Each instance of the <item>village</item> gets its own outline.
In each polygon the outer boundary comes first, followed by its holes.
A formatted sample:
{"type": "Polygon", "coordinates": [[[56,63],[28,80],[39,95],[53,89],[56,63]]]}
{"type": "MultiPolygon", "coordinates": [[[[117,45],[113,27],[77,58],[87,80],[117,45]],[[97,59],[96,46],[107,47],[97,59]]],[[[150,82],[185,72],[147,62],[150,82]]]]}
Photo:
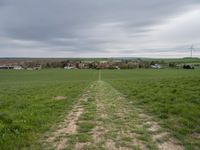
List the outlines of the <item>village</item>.
{"type": "Polygon", "coordinates": [[[76,59],[68,60],[53,60],[55,61],[46,60],[40,59],[42,60],[33,60],[29,61],[25,60],[11,61],[13,60],[5,61],[0,61],[0,70],[38,70],[52,68],[62,68],[67,70],[72,69],[133,69],[144,68],[149,69],[147,68],[157,69],[172,68],[179,69],[183,68],[184,69],[190,69],[199,68],[200,64],[198,63],[192,63],[194,64],[188,63],[168,62],[163,61],[165,60],[150,60],[152,61],[147,60],[143,60],[138,58],[139,59],[109,59],[85,60],[76,59]]]}

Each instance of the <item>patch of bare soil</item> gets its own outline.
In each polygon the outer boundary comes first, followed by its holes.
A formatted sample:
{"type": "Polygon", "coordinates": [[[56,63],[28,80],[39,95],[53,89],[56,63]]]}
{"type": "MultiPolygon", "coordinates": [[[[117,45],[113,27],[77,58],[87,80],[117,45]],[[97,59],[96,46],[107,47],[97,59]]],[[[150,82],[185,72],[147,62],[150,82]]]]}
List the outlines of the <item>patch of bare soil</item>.
{"type": "Polygon", "coordinates": [[[109,150],[118,150],[116,146],[116,143],[112,140],[107,140],[105,144],[105,148],[109,150]]]}
{"type": "Polygon", "coordinates": [[[184,148],[182,146],[178,145],[175,143],[173,142],[175,141],[165,141],[164,143],[160,144],[158,144],[158,148],[161,150],[183,150],[184,148]]]}
{"type": "Polygon", "coordinates": [[[74,134],[76,131],[77,127],[76,123],[78,119],[83,112],[83,110],[84,109],[80,108],[75,107],[73,111],[69,114],[62,124],[60,124],[58,129],[55,131],[53,133],[46,141],[51,144],[53,143],[55,144],[53,144],[56,150],[59,150],[64,149],[67,143],[66,135],[74,134]]]}
{"type": "Polygon", "coordinates": [[[134,139],[133,141],[133,145],[134,145],[140,149],[143,150],[149,150],[147,148],[140,140],[134,139]]]}
{"type": "Polygon", "coordinates": [[[78,150],[83,150],[85,146],[87,146],[91,144],[92,143],[87,142],[83,143],[78,142],[75,144],[75,148],[73,149],[78,150]]]}
{"type": "Polygon", "coordinates": [[[152,132],[155,132],[160,130],[161,128],[158,124],[157,122],[153,121],[147,121],[145,124],[149,126],[148,130],[152,132]]]}
{"type": "MultiPolygon", "coordinates": [[[[96,121],[96,127],[92,130],[91,134],[93,139],[93,143],[96,144],[102,141],[103,139],[103,137],[106,132],[105,128],[104,127],[102,122],[100,121],[96,121]]],[[[107,116],[104,106],[102,103],[100,103],[98,95],[96,95],[96,101],[97,113],[98,119],[105,119],[107,116]]]]}
{"type": "Polygon", "coordinates": [[[162,132],[158,134],[153,134],[152,137],[153,141],[165,141],[169,139],[169,133],[165,132],[162,132]]]}
{"type": "Polygon", "coordinates": [[[64,96],[57,96],[52,99],[59,100],[65,100],[67,98],[64,96]]]}
{"type": "MultiPolygon", "coordinates": [[[[116,143],[112,140],[110,139],[106,141],[105,145],[105,149],[110,150],[132,150],[132,148],[125,147],[121,146],[120,147],[116,147],[116,143]]],[[[146,149],[141,149],[144,150],[146,149]]]]}
{"type": "Polygon", "coordinates": [[[64,139],[58,144],[56,149],[59,150],[60,150],[64,149],[66,144],[67,144],[67,139],[64,139]]]}
{"type": "Polygon", "coordinates": [[[200,139],[200,133],[193,133],[193,137],[197,139],[200,139]]]}
{"type": "Polygon", "coordinates": [[[95,143],[96,143],[100,142],[101,136],[102,135],[100,131],[99,133],[99,126],[96,126],[92,131],[92,136],[95,143]]]}

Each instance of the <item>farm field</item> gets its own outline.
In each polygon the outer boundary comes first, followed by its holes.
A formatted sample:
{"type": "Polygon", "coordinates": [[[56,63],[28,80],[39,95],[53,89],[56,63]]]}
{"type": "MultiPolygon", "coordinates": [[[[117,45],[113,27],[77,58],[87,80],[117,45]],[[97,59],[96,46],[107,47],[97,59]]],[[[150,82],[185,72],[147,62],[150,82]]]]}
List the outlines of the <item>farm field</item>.
{"type": "Polygon", "coordinates": [[[40,136],[42,132],[43,133],[47,130],[54,124],[62,120],[64,115],[69,112],[83,91],[92,81],[96,80],[97,75],[95,71],[91,70],[83,71],[75,70],[68,72],[65,70],[54,69],[56,70],[27,71],[0,71],[0,149],[4,150],[15,149],[40,149],[37,147],[37,140],[40,136]]]}
{"type": "Polygon", "coordinates": [[[140,108],[148,114],[153,115],[159,124],[164,128],[171,132],[174,137],[180,140],[186,149],[199,149],[200,147],[200,95],[200,70],[169,70],[144,70],[132,71],[128,70],[123,72],[119,71],[114,73],[111,71],[105,71],[102,73],[102,77],[115,88],[119,91],[131,102],[138,108],[140,108]]]}
{"type": "Polygon", "coordinates": [[[148,149],[152,150],[161,149],[167,150],[200,149],[200,74],[200,70],[172,70],[168,69],[156,70],[147,69],[125,70],[73,70],[51,69],[52,70],[30,71],[0,71],[0,149],[55,149],[59,150],[64,149],[109,149],[113,150],[118,149],[126,150],[133,149],[148,149]]]}

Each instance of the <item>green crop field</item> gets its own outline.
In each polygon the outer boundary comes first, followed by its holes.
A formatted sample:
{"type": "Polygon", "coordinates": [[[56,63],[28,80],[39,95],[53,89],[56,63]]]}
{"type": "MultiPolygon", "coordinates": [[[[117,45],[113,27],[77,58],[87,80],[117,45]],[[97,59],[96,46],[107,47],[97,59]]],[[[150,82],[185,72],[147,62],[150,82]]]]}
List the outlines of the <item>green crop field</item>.
{"type": "Polygon", "coordinates": [[[50,128],[52,124],[63,119],[63,115],[65,115],[71,108],[85,88],[89,85],[90,82],[96,80],[97,78],[96,72],[91,70],[83,71],[75,70],[71,71],[61,70],[56,69],[54,70],[30,71],[0,71],[0,149],[24,149],[33,147],[34,150],[35,143],[39,137],[41,132],[43,133],[50,128]],[[56,96],[63,96],[67,100],[56,100],[56,96]]]}
{"type": "Polygon", "coordinates": [[[190,149],[194,149],[195,145],[200,149],[200,141],[199,137],[195,137],[196,133],[200,134],[200,70],[169,70],[141,70],[133,71],[129,70],[125,71],[104,71],[102,74],[102,78],[109,82],[110,84],[126,96],[128,100],[132,101],[133,103],[147,112],[153,114],[158,120],[163,127],[169,129],[176,138],[180,139],[186,148],[190,149]]]}
{"type": "Polygon", "coordinates": [[[33,71],[21,70],[17,71],[11,70],[4,71],[0,69],[0,149],[4,150],[39,149],[55,149],[57,150],[66,149],[147,149],[154,150],[158,149],[175,150],[180,150],[184,149],[191,150],[196,150],[200,149],[200,70],[164,69],[158,70],[146,69],[124,70],[74,70],[50,69],[33,71]]]}

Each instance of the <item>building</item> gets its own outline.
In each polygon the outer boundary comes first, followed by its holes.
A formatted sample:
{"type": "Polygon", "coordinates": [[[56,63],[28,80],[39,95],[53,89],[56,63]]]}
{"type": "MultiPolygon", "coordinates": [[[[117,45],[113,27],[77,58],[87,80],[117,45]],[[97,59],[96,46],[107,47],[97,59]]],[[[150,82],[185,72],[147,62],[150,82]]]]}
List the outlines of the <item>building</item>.
{"type": "Polygon", "coordinates": [[[153,64],[155,65],[151,65],[151,68],[156,69],[160,69],[161,67],[161,65],[157,64],[153,64]]]}
{"type": "Polygon", "coordinates": [[[0,66],[0,70],[5,70],[14,69],[14,67],[12,66],[0,66]]]}
{"type": "Polygon", "coordinates": [[[63,68],[68,70],[71,69],[75,69],[75,67],[73,66],[66,66],[63,68]]]}
{"type": "Polygon", "coordinates": [[[33,67],[33,70],[41,70],[42,68],[42,66],[41,65],[37,65],[33,67]]]}
{"type": "Polygon", "coordinates": [[[14,66],[14,68],[12,69],[17,70],[22,70],[24,68],[21,66],[14,66]]]}

